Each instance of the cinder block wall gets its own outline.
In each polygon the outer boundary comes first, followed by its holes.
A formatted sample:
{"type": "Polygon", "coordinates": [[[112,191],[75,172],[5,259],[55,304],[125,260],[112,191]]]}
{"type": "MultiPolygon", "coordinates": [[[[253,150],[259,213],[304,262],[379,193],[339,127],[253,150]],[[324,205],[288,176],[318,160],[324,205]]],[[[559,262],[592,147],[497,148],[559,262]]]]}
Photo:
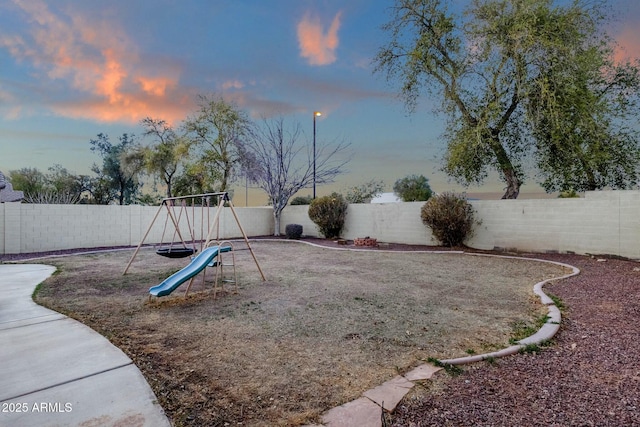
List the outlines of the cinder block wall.
{"type": "Polygon", "coordinates": [[[612,191],[610,192],[588,192],[585,198],[575,199],[481,201],[472,202],[483,222],[476,230],[475,236],[469,241],[470,246],[481,249],[506,248],[514,248],[525,251],[542,252],[554,251],[584,254],[610,254],[640,259],[640,191],[612,191]]]}
{"type": "MultiPolygon", "coordinates": [[[[466,242],[468,246],[479,249],[492,249],[497,248],[536,252],[574,252],[580,254],[608,254],[640,259],[640,191],[603,191],[586,193],[585,198],[560,199],[494,200],[471,201],[481,225],[476,226],[474,236],[466,242]]],[[[385,242],[416,244],[435,244],[432,233],[421,223],[420,210],[424,202],[364,205],[349,205],[343,237],[347,239],[369,236],[385,242]]],[[[287,224],[294,223],[303,225],[305,235],[319,237],[316,225],[308,219],[307,206],[291,206],[284,209],[281,224],[283,234],[287,224]]]]}
{"type": "MultiPolygon", "coordinates": [[[[604,191],[587,193],[585,198],[575,199],[500,200],[472,201],[480,225],[476,226],[474,236],[466,243],[471,247],[482,249],[500,248],[536,252],[574,252],[580,254],[609,254],[640,259],[640,191],[604,191]]],[[[64,249],[109,246],[135,246],[140,242],[157,212],[159,207],[71,205],[36,205],[13,203],[0,204],[0,254],[25,253],[64,249]]],[[[349,239],[369,236],[383,242],[418,244],[436,244],[429,230],[421,223],[420,212],[423,202],[414,203],[360,204],[349,206],[343,237],[349,239]]],[[[235,208],[242,227],[249,236],[272,235],[274,229],[273,210],[269,207],[235,208]]],[[[182,213],[180,228],[183,238],[190,241],[192,229],[196,239],[205,239],[209,227],[213,222],[218,208],[189,210],[190,225],[185,222],[186,212],[182,213]]],[[[305,236],[320,236],[316,226],[308,217],[308,206],[288,206],[282,213],[280,233],[284,234],[286,225],[294,223],[303,225],[305,236]]],[[[174,226],[169,221],[162,239],[167,213],[162,209],[144,241],[148,243],[167,242],[174,240],[174,226]]],[[[220,214],[220,228],[212,233],[213,238],[228,239],[240,237],[242,234],[230,209],[225,207],[220,214]]],[[[174,214],[180,216],[179,208],[174,214]]]]}
{"type": "MultiPolygon", "coordinates": [[[[436,244],[429,229],[422,224],[419,211],[425,202],[411,202],[409,203],[368,204],[351,204],[348,209],[342,236],[346,239],[353,239],[359,237],[370,237],[375,238],[382,242],[416,244],[436,244]]],[[[308,217],[308,206],[288,206],[283,212],[281,222],[281,234],[285,233],[286,224],[299,224],[303,226],[303,234],[308,236],[321,237],[317,227],[308,217]]]]}
{"type": "MultiPolygon", "coordinates": [[[[131,205],[127,206],[67,205],[53,205],[10,203],[1,203],[0,208],[0,254],[28,253],[79,248],[91,248],[107,246],[137,246],[146,233],[145,243],[154,243],[179,241],[179,235],[174,232],[175,227],[167,214],[166,208],[131,205]]],[[[192,232],[197,240],[207,238],[209,226],[213,226],[217,211],[216,207],[205,209],[197,208],[181,212],[179,208],[172,211],[177,221],[182,238],[188,243],[192,240],[192,232]]],[[[246,233],[253,236],[273,234],[273,224],[272,209],[268,207],[258,208],[235,208],[239,220],[246,233]]],[[[242,233],[230,208],[224,208],[219,215],[219,226],[214,229],[211,238],[229,239],[241,237],[242,233]]]]}

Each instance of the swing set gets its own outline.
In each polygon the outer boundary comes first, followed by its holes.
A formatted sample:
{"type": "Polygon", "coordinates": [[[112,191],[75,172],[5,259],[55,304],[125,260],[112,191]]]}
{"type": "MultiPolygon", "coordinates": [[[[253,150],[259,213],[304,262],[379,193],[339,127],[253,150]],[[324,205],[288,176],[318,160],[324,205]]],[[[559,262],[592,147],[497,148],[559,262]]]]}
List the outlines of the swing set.
{"type": "MultiPolygon", "coordinates": [[[[165,198],[162,201],[152,221],[124,270],[123,275],[127,273],[129,269],[160,215],[164,211],[166,215],[160,244],[156,247],[156,253],[161,256],[172,258],[194,257],[198,250],[201,254],[206,250],[216,246],[220,259],[223,252],[232,252],[233,248],[230,242],[220,242],[220,216],[226,204],[230,209],[261,276],[262,280],[267,280],[252,249],[248,238],[242,226],[227,192],[218,192],[165,198]],[[200,231],[198,248],[196,236],[197,216],[196,201],[199,201],[200,231]],[[212,221],[210,217],[212,199],[217,202],[217,208],[212,221]],[[165,236],[171,227],[173,228],[173,235],[170,242],[165,243],[165,236]],[[185,239],[184,228],[185,224],[188,230],[188,239],[185,239]],[[213,237],[214,231],[216,235],[215,241],[213,237]],[[207,233],[203,240],[205,229],[207,233]],[[190,240],[190,244],[186,243],[190,240]]],[[[216,267],[216,286],[219,272],[222,277],[222,259],[214,261],[207,262],[206,266],[216,267]]],[[[194,276],[205,269],[193,269],[193,272],[187,278],[189,282],[187,294],[191,286],[194,276]]],[[[166,295],[183,282],[180,281],[167,292],[155,296],[166,295]]],[[[235,260],[232,264],[234,271],[234,279],[229,281],[235,283],[235,260]]],[[[236,256],[232,253],[234,260],[236,256]]]]}

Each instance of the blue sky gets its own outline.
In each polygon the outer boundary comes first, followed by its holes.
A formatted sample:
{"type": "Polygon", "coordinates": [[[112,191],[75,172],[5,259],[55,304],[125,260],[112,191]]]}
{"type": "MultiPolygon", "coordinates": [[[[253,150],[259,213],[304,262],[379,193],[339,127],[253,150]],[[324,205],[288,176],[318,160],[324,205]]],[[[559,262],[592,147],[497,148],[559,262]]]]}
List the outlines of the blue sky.
{"type": "MultiPolygon", "coordinates": [[[[431,113],[432,101],[423,96],[417,112],[409,115],[396,95],[397,86],[389,85],[382,75],[372,74],[371,59],[387,38],[380,28],[388,19],[388,8],[393,2],[362,0],[182,0],[55,0],[0,0],[0,170],[6,172],[27,166],[44,170],[57,163],[76,173],[87,173],[98,157],[89,150],[89,140],[105,132],[115,141],[124,133],[143,134],[139,121],[148,116],[177,123],[193,112],[198,94],[218,94],[235,103],[256,118],[265,115],[283,115],[287,121],[298,121],[311,142],[313,110],[324,113],[317,121],[318,141],[342,139],[351,143],[353,156],[346,173],[334,185],[318,187],[318,195],[375,179],[383,180],[389,191],[396,180],[410,174],[427,175],[436,191],[461,190],[438,171],[438,159],[445,149],[440,137],[445,119],[431,113]]],[[[610,31],[633,57],[640,57],[637,29],[640,22],[640,1],[618,0],[609,3],[620,18],[610,31]]],[[[485,186],[467,191],[500,191],[502,184],[491,178],[485,186]]],[[[541,191],[530,178],[522,192],[541,191]]]]}

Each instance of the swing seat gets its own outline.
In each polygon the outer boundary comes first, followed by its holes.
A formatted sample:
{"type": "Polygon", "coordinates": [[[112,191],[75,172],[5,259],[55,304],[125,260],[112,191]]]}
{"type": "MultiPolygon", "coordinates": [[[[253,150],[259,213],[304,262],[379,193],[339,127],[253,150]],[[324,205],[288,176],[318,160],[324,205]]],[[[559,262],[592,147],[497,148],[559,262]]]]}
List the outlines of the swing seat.
{"type": "Polygon", "coordinates": [[[192,248],[187,248],[179,247],[177,248],[165,247],[163,248],[159,248],[156,250],[156,254],[169,258],[183,258],[188,257],[192,255],[197,251],[192,248]]]}

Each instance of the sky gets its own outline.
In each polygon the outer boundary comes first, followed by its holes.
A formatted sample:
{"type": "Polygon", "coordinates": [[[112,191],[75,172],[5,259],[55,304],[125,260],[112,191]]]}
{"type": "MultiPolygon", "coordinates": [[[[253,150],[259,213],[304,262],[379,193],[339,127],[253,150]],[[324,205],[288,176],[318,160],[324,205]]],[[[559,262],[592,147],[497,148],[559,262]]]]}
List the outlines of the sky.
{"type": "MultiPolygon", "coordinates": [[[[398,85],[388,82],[383,74],[373,74],[372,58],[388,39],[380,27],[388,21],[391,1],[349,0],[55,0],[0,0],[0,172],[34,166],[44,172],[57,163],[76,174],[90,174],[90,166],[101,161],[90,149],[89,141],[104,132],[114,142],[124,133],[142,135],[141,120],[148,116],[177,125],[196,109],[198,95],[217,95],[239,106],[253,118],[281,116],[289,123],[300,123],[307,141],[312,141],[314,111],[323,112],[316,122],[318,145],[332,140],[349,142],[352,159],[333,185],[318,186],[318,196],[345,189],[374,179],[383,181],[388,192],[397,179],[413,174],[427,176],[434,191],[463,190],[438,170],[445,147],[442,140],[445,118],[432,112],[438,101],[423,95],[415,112],[409,113],[398,95],[398,85]]],[[[640,57],[640,2],[633,0],[614,0],[609,3],[616,17],[608,31],[622,46],[624,56],[640,57]]],[[[468,192],[501,191],[503,185],[492,175],[484,186],[467,188],[468,192]]],[[[528,179],[521,192],[542,192],[533,179],[528,179]]],[[[243,184],[236,194],[244,195],[243,184]]]]}

